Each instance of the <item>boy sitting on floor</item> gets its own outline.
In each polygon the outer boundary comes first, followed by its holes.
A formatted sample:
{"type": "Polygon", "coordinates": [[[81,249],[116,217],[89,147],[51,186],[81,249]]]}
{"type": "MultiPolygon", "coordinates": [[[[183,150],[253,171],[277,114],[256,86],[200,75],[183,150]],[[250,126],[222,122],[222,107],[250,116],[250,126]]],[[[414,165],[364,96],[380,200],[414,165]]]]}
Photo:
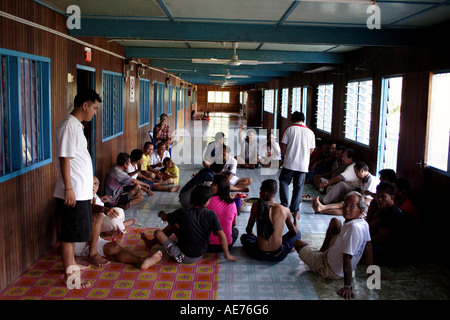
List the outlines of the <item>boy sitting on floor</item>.
{"type": "Polygon", "coordinates": [[[164,174],[163,175],[165,181],[170,181],[171,185],[172,184],[178,185],[179,181],[179,168],[178,168],[170,157],[166,157],[163,161],[164,168],[160,171],[164,174]]]}
{"type": "MultiPolygon", "coordinates": [[[[109,217],[107,214],[103,213],[103,218],[104,218],[101,230],[102,234],[107,235],[105,236],[112,234],[112,232],[116,232],[117,230],[121,233],[125,233],[125,227],[133,225],[136,223],[136,219],[131,219],[125,220],[125,216],[124,212],[122,208],[115,207],[113,208],[109,208],[106,210],[114,210],[117,216],[113,217],[109,217]]],[[[104,207],[104,203],[109,202],[110,196],[106,196],[100,197],[96,194],[99,188],[99,179],[94,175],[93,188],[93,194],[94,194],[92,202],[96,205],[104,207]]]]}
{"type": "Polygon", "coordinates": [[[211,232],[218,236],[226,259],[236,261],[236,257],[230,255],[226,236],[221,227],[217,214],[213,211],[206,208],[210,201],[212,195],[212,191],[210,187],[202,185],[197,185],[192,192],[191,199],[193,206],[188,209],[182,208],[168,214],[162,210],[158,215],[164,221],[168,221],[168,226],[162,230],[155,230],[153,239],[148,239],[145,233],[141,233],[141,237],[149,250],[158,243],[164,246],[166,252],[178,262],[188,264],[193,263],[201,259],[208,249],[209,239],[211,232]],[[169,238],[173,234],[177,235],[177,242],[169,238]]]}

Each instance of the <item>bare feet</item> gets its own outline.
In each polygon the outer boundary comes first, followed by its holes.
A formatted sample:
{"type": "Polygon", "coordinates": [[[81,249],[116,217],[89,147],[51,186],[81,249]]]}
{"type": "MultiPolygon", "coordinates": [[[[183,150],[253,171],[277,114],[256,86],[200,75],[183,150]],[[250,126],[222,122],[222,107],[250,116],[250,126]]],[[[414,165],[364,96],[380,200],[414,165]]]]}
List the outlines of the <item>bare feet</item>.
{"type": "Polygon", "coordinates": [[[170,192],[178,192],[180,188],[180,185],[176,185],[178,186],[175,186],[171,188],[170,187],[170,192]]]}
{"type": "Polygon", "coordinates": [[[90,287],[91,286],[91,282],[87,280],[81,280],[80,278],[80,283],[74,283],[70,281],[68,284],[68,280],[70,277],[71,276],[66,274],[65,278],[64,278],[63,282],[67,285],[68,289],[85,289],[90,287]]]}
{"type": "Polygon", "coordinates": [[[98,253],[88,257],[88,260],[96,266],[104,266],[110,263],[111,262],[107,259],[103,257],[99,254],[98,253]]]}
{"type": "Polygon", "coordinates": [[[320,211],[320,209],[322,205],[320,201],[320,198],[319,197],[315,197],[314,199],[313,197],[312,204],[312,208],[314,209],[315,213],[319,213],[320,211]]]}
{"type": "Polygon", "coordinates": [[[127,227],[131,226],[135,224],[136,224],[137,220],[137,219],[132,218],[134,219],[125,220],[124,222],[124,226],[127,227]]]}
{"type": "Polygon", "coordinates": [[[92,266],[90,265],[86,265],[76,264],[76,265],[80,270],[81,271],[87,270],[88,269],[92,266]]]}
{"type": "Polygon", "coordinates": [[[144,242],[147,248],[148,249],[150,250],[157,242],[156,238],[150,239],[148,239],[147,235],[143,232],[141,232],[141,238],[144,242]]]}
{"type": "Polygon", "coordinates": [[[148,196],[152,196],[153,194],[153,192],[149,189],[145,190],[145,192],[146,192],[148,196]]]}
{"type": "Polygon", "coordinates": [[[147,269],[151,266],[157,263],[161,260],[162,256],[162,252],[160,251],[158,251],[152,255],[148,257],[143,260],[140,266],[140,269],[143,270],[147,269]]]}
{"type": "Polygon", "coordinates": [[[63,283],[66,284],[68,289],[83,289],[87,288],[91,286],[91,282],[87,280],[82,280],[80,276],[80,272],[90,267],[87,267],[82,265],[76,264],[75,269],[71,269],[71,267],[68,268],[64,276],[63,283]]]}

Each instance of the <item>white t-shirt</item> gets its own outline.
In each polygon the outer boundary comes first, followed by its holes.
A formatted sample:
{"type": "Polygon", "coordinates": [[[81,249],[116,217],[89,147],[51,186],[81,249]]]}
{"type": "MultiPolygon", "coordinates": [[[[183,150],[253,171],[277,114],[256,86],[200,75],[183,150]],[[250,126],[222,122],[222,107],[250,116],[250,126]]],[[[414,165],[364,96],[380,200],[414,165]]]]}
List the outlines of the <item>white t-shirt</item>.
{"type": "MultiPolygon", "coordinates": [[[[168,157],[170,158],[170,154],[169,151],[165,150],[162,158],[160,158],[156,150],[153,152],[150,157],[150,163],[151,165],[155,165],[159,163],[162,163],[165,158],[168,157]]],[[[163,166],[159,166],[161,167],[156,167],[153,169],[159,170],[163,168],[163,166]]]]}
{"type": "MultiPolygon", "coordinates": [[[[372,193],[376,193],[376,188],[380,182],[379,178],[376,177],[369,173],[365,182],[361,180],[361,188],[360,186],[361,191],[367,190],[371,192],[372,193]]],[[[365,198],[372,199],[373,197],[368,195],[364,195],[365,198]]]]}
{"type": "Polygon", "coordinates": [[[341,231],[332,247],[328,251],[327,260],[332,270],[339,276],[344,277],[343,264],[343,253],[348,254],[352,256],[351,262],[352,270],[356,270],[355,269],[363,254],[367,242],[371,241],[368,223],[363,219],[355,219],[343,224],[341,231]]]}
{"type": "Polygon", "coordinates": [[[343,181],[345,181],[349,183],[351,185],[356,188],[360,188],[361,182],[361,180],[357,177],[354,169],[355,165],[355,163],[351,163],[341,174],[342,179],[343,177],[343,181]]]}
{"type": "Polygon", "coordinates": [[[234,157],[230,156],[229,156],[222,170],[222,172],[231,171],[235,176],[237,172],[237,161],[234,157]]]}
{"type": "Polygon", "coordinates": [[[299,123],[296,123],[286,128],[282,136],[281,144],[286,144],[286,149],[285,158],[283,163],[283,167],[290,170],[304,172],[308,172],[311,150],[315,148],[315,136],[312,130],[299,123]]]}
{"type": "MultiPolygon", "coordinates": [[[[130,161],[130,163],[127,169],[127,173],[131,173],[136,171],[138,168],[136,163],[135,167],[130,161]]],[[[138,173],[137,171],[134,175],[130,176],[131,178],[136,179],[137,179],[138,175],[138,173]]]]}
{"type": "MultiPolygon", "coordinates": [[[[75,196],[77,201],[91,200],[93,197],[93,175],[92,160],[88,150],[87,141],[83,131],[84,127],[78,119],[69,114],[65,119],[60,122],[55,131],[56,143],[56,155],[59,163],[59,157],[70,158],[70,171],[71,181],[75,196]]],[[[65,186],[62,178],[60,164],[58,167],[59,176],[56,183],[53,195],[55,198],[65,199],[65,186]]]]}
{"type": "Polygon", "coordinates": [[[259,158],[261,159],[261,157],[267,157],[273,160],[280,160],[281,158],[281,150],[279,144],[275,141],[272,142],[272,146],[271,148],[266,144],[268,143],[262,144],[260,146],[259,158]]]}

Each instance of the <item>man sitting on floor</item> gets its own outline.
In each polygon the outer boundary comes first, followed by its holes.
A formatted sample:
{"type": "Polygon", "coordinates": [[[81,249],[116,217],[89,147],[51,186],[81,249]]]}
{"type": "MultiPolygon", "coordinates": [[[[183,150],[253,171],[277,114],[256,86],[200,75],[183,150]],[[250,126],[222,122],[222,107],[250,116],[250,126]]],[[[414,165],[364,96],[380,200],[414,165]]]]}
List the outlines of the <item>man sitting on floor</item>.
{"type": "MultiPolygon", "coordinates": [[[[339,200],[342,196],[342,200],[349,191],[358,191],[362,193],[368,205],[372,199],[372,194],[376,193],[376,188],[380,181],[378,178],[370,174],[368,166],[362,162],[357,162],[354,167],[355,173],[358,178],[358,184],[354,183],[348,183],[344,181],[339,183],[334,187],[332,192],[335,194],[334,200],[339,200]]],[[[312,207],[316,213],[335,215],[343,215],[343,201],[334,202],[327,204],[321,204],[319,197],[313,199],[312,207]]]]}
{"type": "Polygon", "coordinates": [[[145,183],[136,179],[134,179],[126,172],[130,162],[130,156],[125,153],[120,153],[117,157],[115,166],[107,173],[105,180],[105,194],[111,197],[109,202],[105,203],[105,206],[110,207],[120,207],[125,210],[129,209],[133,205],[138,204],[143,201],[143,196],[141,190],[141,188],[145,190],[150,190],[150,187],[145,183]]]}
{"type": "Polygon", "coordinates": [[[158,215],[164,221],[168,221],[168,226],[162,230],[160,229],[156,230],[153,239],[149,239],[144,233],[141,233],[141,237],[149,250],[158,243],[164,246],[166,252],[178,262],[188,264],[193,263],[201,259],[208,249],[211,232],[218,236],[226,259],[236,261],[236,257],[232,256],[229,252],[228,247],[227,238],[221,226],[218,216],[214,211],[207,209],[212,193],[211,187],[199,185],[194,188],[192,195],[192,201],[193,207],[186,209],[182,208],[168,214],[162,210],[158,215]],[[177,242],[168,237],[173,234],[177,235],[177,242]]]}
{"type": "Polygon", "coordinates": [[[296,240],[301,238],[301,234],[298,227],[298,222],[300,215],[297,210],[293,216],[293,222],[291,219],[291,214],[288,208],[274,202],[275,197],[277,190],[277,182],[271,178],[262,182],[260,190],[260,200],[256,203],[252,205],[251,211],[246,230],[246,234],[241,235],[241,242],[246,252],[255,259],[259,260],[276,261],[283,261],[291,251],[296,240]],[[253,227],[256,221],[257,235],[253,234],[253,227]],[[283,235],[285,225],[287,226],[288,232],[283,235]]]}
{"type": "Polygon", "coordinates": [[[366,208],[366,204],[362,195],[355,191],[351,191],[344,200],[343,215],[345,219],[343,227],[340,220],[336,218],[331,218],[322,247],[318,250],[314,248],[304,241],[298,239],[294,245],[300,259],[323,278],[330,279],[339,279],[344,278],[344,287],[338,291],[338,294],[346,299],[350,299],[354,297],[352,290],[352,273],[355,269],[359,261],[364,253],[364,261],[367,265],[371,265],[373,260],[369,227],[366,221],[361,218],[366,208]]]}
{"type": "Polygon", "coordinates": [[[240,178],[236,176],[237,170],[237,160],[231,156],[231,147],[224,145],[223,148],[223,156],[224,166],[221,172],[228,172],[232,174],[229,176],[230,186],[230,191],[239,191],[248,192],[249,190],[248,186],[254,181],[250,178],[240,178]]]}
{"type": "Polygon", "coordinates": [[[353,149],[346,149],[343,154],[341,160],[346,169],[339,174],[330,179],[321,178],[321,183],[317,186],[321,192],[329,193],[333,187],[335,185],[340,182],[345,181],[353,181],[357,180],[354,170],[354,163],[355,153],[353,149]]]}
{"type": "Polygon", "coordinates": [[[394,202],[395,194],[395,186],[387,182],[382,182],[377,186],[376,193],[376,199],[378,206],[378,210],[373,220],[369,222],[370,232],[372,238],[374,258],[376,264],[384,264],[397,265],[407,262],[411,255],[413,246],[411,246],[412,233],[411,222],[406,213],[397,207],[394,202]]]}

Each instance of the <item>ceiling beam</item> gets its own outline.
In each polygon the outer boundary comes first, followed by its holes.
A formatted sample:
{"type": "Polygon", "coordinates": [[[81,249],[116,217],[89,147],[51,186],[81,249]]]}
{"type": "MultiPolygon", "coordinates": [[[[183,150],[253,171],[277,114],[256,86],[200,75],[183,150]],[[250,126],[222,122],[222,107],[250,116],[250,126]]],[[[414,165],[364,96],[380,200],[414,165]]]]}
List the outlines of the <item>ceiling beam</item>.
{"type": "MultiPolygon", "coordinates": [[[[276,61],[281,61],[291,63],[345,63],[345,58],[344,54],[334,53],[301,52],[293,51],[271,51],[261,50],[257,51],[253,50],[238,50],[237,53],[240,60],[276,61]]],[[[125,47],[125,56],[131,58],[170,59],[187,59],[198,58],[207,59],[211,58],[220,59],[231,59],[233,51],[229,50],[215,49],[194,49],[172,48],[138,47],[125,47]]]]}
{"type": "Polygon", "coordinates": [[[86,17],[81,19],[81,29],[68,30],[71,36],[81,36],[115,38],[132,39],[136,38],[144,39],[199,41],[253,42],[301,44],[333,44],[357,46],[409,46],[417,43],[414,37],[418,34],[413,30],[385,29],[376,29],[370,30],[362,26],[361,28],[300,26],[287,25],[247,24],[192,22],[173,22],[120,19],[100,19],[86,17]]]}

